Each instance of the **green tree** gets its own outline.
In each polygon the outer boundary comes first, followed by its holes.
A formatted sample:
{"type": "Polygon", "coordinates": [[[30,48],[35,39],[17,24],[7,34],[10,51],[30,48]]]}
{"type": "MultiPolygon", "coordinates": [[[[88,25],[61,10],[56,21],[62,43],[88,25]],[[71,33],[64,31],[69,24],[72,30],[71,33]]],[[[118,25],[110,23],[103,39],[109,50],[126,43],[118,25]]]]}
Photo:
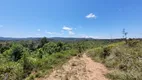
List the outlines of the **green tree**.
{"type": "Polygon", "coordinates": [[[77,45],[78,52],[81,53],[85,50],[85,46],[84,46],[83,42],[78,42],[77,45]]]}
{"type": "Polygon", "coordinates": [[[38,51],[38,57],[41,58],[42,58],[44,54],[42,53],[44,53],[42,49],[40,48],[38,51]]]}
{"type": "Polygon", "coordinates": [[[18,44],[14,44],[11,48],[10,51],[11,55],[11,59],[14,61],[19,61],[17,60],[21,59],[23,50],[23,46],[22,46],[18,44]]]}
{"type": "Polygon", "coordinates": [[[64,43],[62,42],[58,42],[57,45],[57,50],[59,53],[62,49],[63,50],[64,43]]]}
{"type": "Polygon", "coordinates": [[[57,44],[53,42],[50,42],[46,44],[43,46],[43,50],[46,54],[47,53],[51,54],[57,52],[57,44]]]}
{"type": "Polygon", "coordinates": [[[46,37],[43,37],[40,41],[39,48],[43,47],[44,45],[45,44],[49,42],[46,37]]]}

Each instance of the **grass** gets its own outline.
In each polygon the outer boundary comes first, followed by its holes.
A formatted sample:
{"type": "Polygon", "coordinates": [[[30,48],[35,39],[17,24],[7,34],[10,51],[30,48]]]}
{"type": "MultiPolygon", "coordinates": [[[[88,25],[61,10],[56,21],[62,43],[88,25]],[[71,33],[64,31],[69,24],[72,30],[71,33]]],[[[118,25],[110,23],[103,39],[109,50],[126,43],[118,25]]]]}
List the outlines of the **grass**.
{"type": "Polygon", "coordinates": [[[88,56],[89,56],[94,60],[102,63],[112,71],[108,74],[106,76],[112,80],[142,80],[142,41],[133,40],[129,40],[127,44],[123,42],[122,42],[111,44],[107,46],[97,48],[89,50],[88,52],[88,56]]]}

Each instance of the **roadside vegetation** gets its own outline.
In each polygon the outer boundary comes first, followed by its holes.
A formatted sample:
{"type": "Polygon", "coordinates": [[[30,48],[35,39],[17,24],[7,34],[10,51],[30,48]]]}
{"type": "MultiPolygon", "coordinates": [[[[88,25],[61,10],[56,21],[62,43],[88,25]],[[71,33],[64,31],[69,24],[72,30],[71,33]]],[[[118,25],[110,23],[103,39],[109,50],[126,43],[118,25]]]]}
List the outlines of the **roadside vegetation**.
{"type": "Polygon", "coordinates": [[[60,66],[67,61],[72,57],[77,55],[80,53],[82,53],[88,49],[89,49],[101,46],[112,43],[110,40],[88,40],[86,39],[77,41],[71,40],[73,41],[59,41],[49,40],[45,37],[39,40],[32,40],[8,41],[0,41],[0,80],[22,80],[24,79],[29,80],[33,80],[36,78],[42,77],[50,72],[51,72],[52,69],[58,67],[56,66],[60,66]]]}
{"type": "Polygon", "coordinates": [[[105,46],[92,49],[91,48],[88,52],[88,56],[89,56],[94,60],[102,63],[106,65],[110,70],[109,74],[105,75],[112,80],[142,80],[142,41],[138,40],[128,39],[130,40],[124,41],[126,42],[121,42],[115,43],[105,46]]]}

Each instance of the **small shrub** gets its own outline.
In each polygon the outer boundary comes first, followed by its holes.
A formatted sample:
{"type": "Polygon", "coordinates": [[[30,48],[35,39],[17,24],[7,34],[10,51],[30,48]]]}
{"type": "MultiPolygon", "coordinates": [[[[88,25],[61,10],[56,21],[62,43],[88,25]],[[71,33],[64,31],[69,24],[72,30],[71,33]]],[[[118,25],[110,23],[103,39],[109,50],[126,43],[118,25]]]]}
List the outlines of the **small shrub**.
{"type": "Polygon", "coordinates": [[[135,47],[139,42],[139,40],[137,40],[129,39],[127,42],[128,46],[131,47],[135,47]]]}
{"type": "Polygon", "coordinates": [[[103,53],[101,53],[100,57],[104,58],[104,59],[108,56],[110,56],[111,49],[115,46],[114,45],[110,45],[103,48],[103,53]]]}
{"type": "Polygon", "coordinates": [[[0,80],[4,80],[6,78],[8,80],[21,80],[23,77],[23,66],[22,68],[21,64],[14,62],[7,62],[6,64],[0,65],[0,80]]]}

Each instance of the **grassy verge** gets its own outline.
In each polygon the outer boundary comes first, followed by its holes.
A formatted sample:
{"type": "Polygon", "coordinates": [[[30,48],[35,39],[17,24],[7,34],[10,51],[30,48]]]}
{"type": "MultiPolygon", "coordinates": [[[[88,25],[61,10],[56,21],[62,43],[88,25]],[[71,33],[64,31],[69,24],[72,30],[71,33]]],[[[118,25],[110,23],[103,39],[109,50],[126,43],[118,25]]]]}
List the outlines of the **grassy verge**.
{"type": "Polygon", "coordinates": [[[128,43],[126,44],[123,42],[116,43],[108,45],[109,46],[100,47],[93,49],[89,50],[88,52],[88,56],[89,56],[94,60],[102,63],[112,71],[108,74],[106,76],[112,80],[142,80],[142,42],[140,41],[128,41],[128,43]]]}

